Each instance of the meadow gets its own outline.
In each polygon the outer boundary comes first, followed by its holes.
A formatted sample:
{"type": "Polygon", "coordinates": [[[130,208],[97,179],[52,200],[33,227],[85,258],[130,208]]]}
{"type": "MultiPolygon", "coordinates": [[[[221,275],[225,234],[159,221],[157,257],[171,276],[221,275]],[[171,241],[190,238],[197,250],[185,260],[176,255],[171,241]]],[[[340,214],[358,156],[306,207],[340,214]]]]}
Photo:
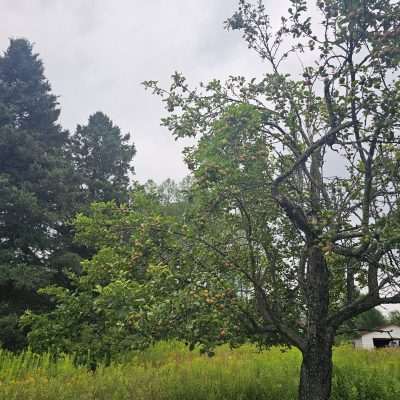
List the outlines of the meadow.
{"type": "MultiPolygon", "coordinates": [[[[214,357],[201,356],[197,351],[189,352],[182,343],[161,343],[142,353],[129,355],[126,360],[106,366],[100,365],[94,373],[83,366],[75,366],[72,357],[66,356],[54,361],[50,355],[37,355],[27,351],[16,355],[0,350],[0,400],[11,400],[123,400],[127,399],[146,400],[291,400],[296,398],[296,394],[301,356],[295,349],[287,350],[276,348],[261,352],[249,345],[233,350],[223,347],[218,349],[214,357]]],[[[400,352],[395,350],[384,350],[371,352],[355,350],[348,346],[335,348],[334,359],[333,400],[396,400],[400,398],[400,352]]]]}

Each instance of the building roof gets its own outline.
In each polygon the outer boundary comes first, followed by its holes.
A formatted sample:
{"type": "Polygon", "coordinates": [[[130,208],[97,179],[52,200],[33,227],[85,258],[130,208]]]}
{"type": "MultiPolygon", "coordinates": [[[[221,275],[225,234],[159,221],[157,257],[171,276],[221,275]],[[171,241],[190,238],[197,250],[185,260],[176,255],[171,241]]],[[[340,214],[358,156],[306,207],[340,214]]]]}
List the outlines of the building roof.
{"type": "Polygon", "coordinates": [[[376,328],[372,330],[361,330],[357,336],[357,338],[359,338],[367,334],[373,333],[376,332],[388,331],[389,334],[390,330],[389,328],[390,328],[394,327],[400,330],[400,326],[395,324],[387,324],[376,328]]]}

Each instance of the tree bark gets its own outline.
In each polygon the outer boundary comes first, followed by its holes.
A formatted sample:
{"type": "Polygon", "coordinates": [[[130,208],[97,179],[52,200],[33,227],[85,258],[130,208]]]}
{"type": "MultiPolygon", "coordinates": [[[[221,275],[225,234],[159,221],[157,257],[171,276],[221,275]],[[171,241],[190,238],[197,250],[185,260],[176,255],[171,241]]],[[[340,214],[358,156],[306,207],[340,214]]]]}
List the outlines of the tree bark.
{"type": "Polygon", "coordinates": [[[299,400],[329,400],[331,392],[332,368],[332,340],[328,337],[317,338],[317,343],[311,344],[303,353],[303,359],[301,369],[299,391],[299,400]]]}
{"type": "Polygon", "coordinates": [[[302,349],[303,359],[301,371],[299,390],[299,400],[329,400],[331,391],[332,365],[332,349],[335,331],[327,322],[329,306],[329,272],[322,252],[318,245],[314,245],[309,249],[309,254],[307,276],[308,296],[307,300],[306,341],[306,346],[302,349]]]}

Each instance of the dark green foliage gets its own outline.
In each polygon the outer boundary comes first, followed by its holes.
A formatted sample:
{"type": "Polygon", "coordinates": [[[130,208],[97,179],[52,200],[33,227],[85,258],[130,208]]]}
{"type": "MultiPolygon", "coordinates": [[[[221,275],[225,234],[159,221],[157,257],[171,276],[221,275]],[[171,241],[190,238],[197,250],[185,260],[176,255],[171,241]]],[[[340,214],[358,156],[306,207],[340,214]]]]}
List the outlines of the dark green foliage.
{"type": "Polygon", "coordinates": [[[38,253],[51,247],[60,219],[60,214],[65,213],[70,199],[70,188],[66,189],[66,180],[71,167],[68,163],[65,150],[68,140],[67,132],[63,131],[57,121],[59,113],[55,96],[51,94],[49,82],[44,78],[42,61],[32,51],[32,47],[25,39],[11,40],[8,50],[0,60],[0,102],[1,106],[0,147],[1,211],[1,226],[2,250],[11,249],[13,258],[18,251],[18,260],[30,263],[41,263],[43,256],[38,253]]]}
{"type": "Polygon", "coordinates": [[[127,195],[130,178],[130,174],[133,174],[133,168],[131,164],[132,159],[136,151],[134,145],[130,143],[130,134],[122,135],[118,126],[114,125],[108,116],[101,112],[97,112],[90,116],[87,126],[78,125],[76,132],[72,139],[72,152],[77,170],[81,177],[82,181],[83,202],[87,205],[94,201],[108,201],[115,200],[118,204],[127,200],[127,195]]]}
{"type": "MultiPolygon", "coordinates": [[[[3,300],[7,301],[8,308],[4,302],[1,315],[11,312],[14,316],[29,306],[40,304],[34,292],[36,288],[44,283],[48,283],[53,271],[50,264],[50,258],[60,250],[61,242],[60,234],[65,220],[71,215],[77,186],[72,168],[72,164],[67,153],[68,135],[57,122],[60,112],[56,97],[51,92],[51,87],[44,75],[43,63],[33,51],[32,46],[26,39],[12,39],[8,49],[0,59],[0,246],[0,286],[3,300]]],[[[11,347],[18,344],[11,338],[0,338],[11,347]]]]}
{"type": "Polygon", "coordinates": [[[374,308],[373,308],[359,315],[356,319],[356,325],[359,329],[370,330],[376,329],[381,327],[385,325],[387,321],[385,317],[378,309],[374,308]]]}
{"type": "Polygon", "coordinates": [[[24,336],[18,327],[18,316],[28,308],[38,313],[49,307],[48,297],[37,295],[37,289],[55,283],[68,287],[72,284],[64,271],[80,272],[80,258],[92,256],[92,249],[73,243],[73,233],[70,221],[78,211],[87,210],[91,201],[114,200],[118,203],[127,199],[130,174],[134,172],[130,164],[135,152],[134,145],[128,143],[130,135],[122,136],[119,129],[105,114],[98,112],[90,116],[88,126],[78,126],[76,134],[71,141],[67,131],[62,129],[58,122],[60,112],[56,96],[52,94],[50,84],[45,78],[43,64],[38,55],[33,52],[32,45],[25,39],[12,39],[8,49],[0,59],[0,291],[0,343],[10,349],[21,347],[24,341],[24,336]]]}

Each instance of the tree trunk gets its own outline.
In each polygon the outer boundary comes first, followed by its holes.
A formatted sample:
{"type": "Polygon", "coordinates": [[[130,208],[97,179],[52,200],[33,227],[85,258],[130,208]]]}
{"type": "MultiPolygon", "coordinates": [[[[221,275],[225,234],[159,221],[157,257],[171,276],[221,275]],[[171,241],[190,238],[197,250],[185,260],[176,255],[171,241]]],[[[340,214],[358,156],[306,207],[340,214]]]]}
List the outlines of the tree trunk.
{"type": "Polygon", "coordinates": [[[321,337],[318,343],[313,344],[306,349],[303,353],[303,360],[301,368],[299,391],[299,400],[327,400],[330,398],[331,390],[332,368],[332,341],[329,337],[325,338],[321,337]]]}
{"type": "Polygon", "coordinates": [[[299,400],[329,400],[331,391],[332,365],[332,349],[335,332],[333,328],[328,326],[327,320],[329,308],[329,272],[322,252],[318,245],[310,248],[309,254],[307,275],[308,291],[307,303],[308,309],[306,325],[306,346],[302,349],[303,359],[300,378],[299,395],[299,400]]]}

